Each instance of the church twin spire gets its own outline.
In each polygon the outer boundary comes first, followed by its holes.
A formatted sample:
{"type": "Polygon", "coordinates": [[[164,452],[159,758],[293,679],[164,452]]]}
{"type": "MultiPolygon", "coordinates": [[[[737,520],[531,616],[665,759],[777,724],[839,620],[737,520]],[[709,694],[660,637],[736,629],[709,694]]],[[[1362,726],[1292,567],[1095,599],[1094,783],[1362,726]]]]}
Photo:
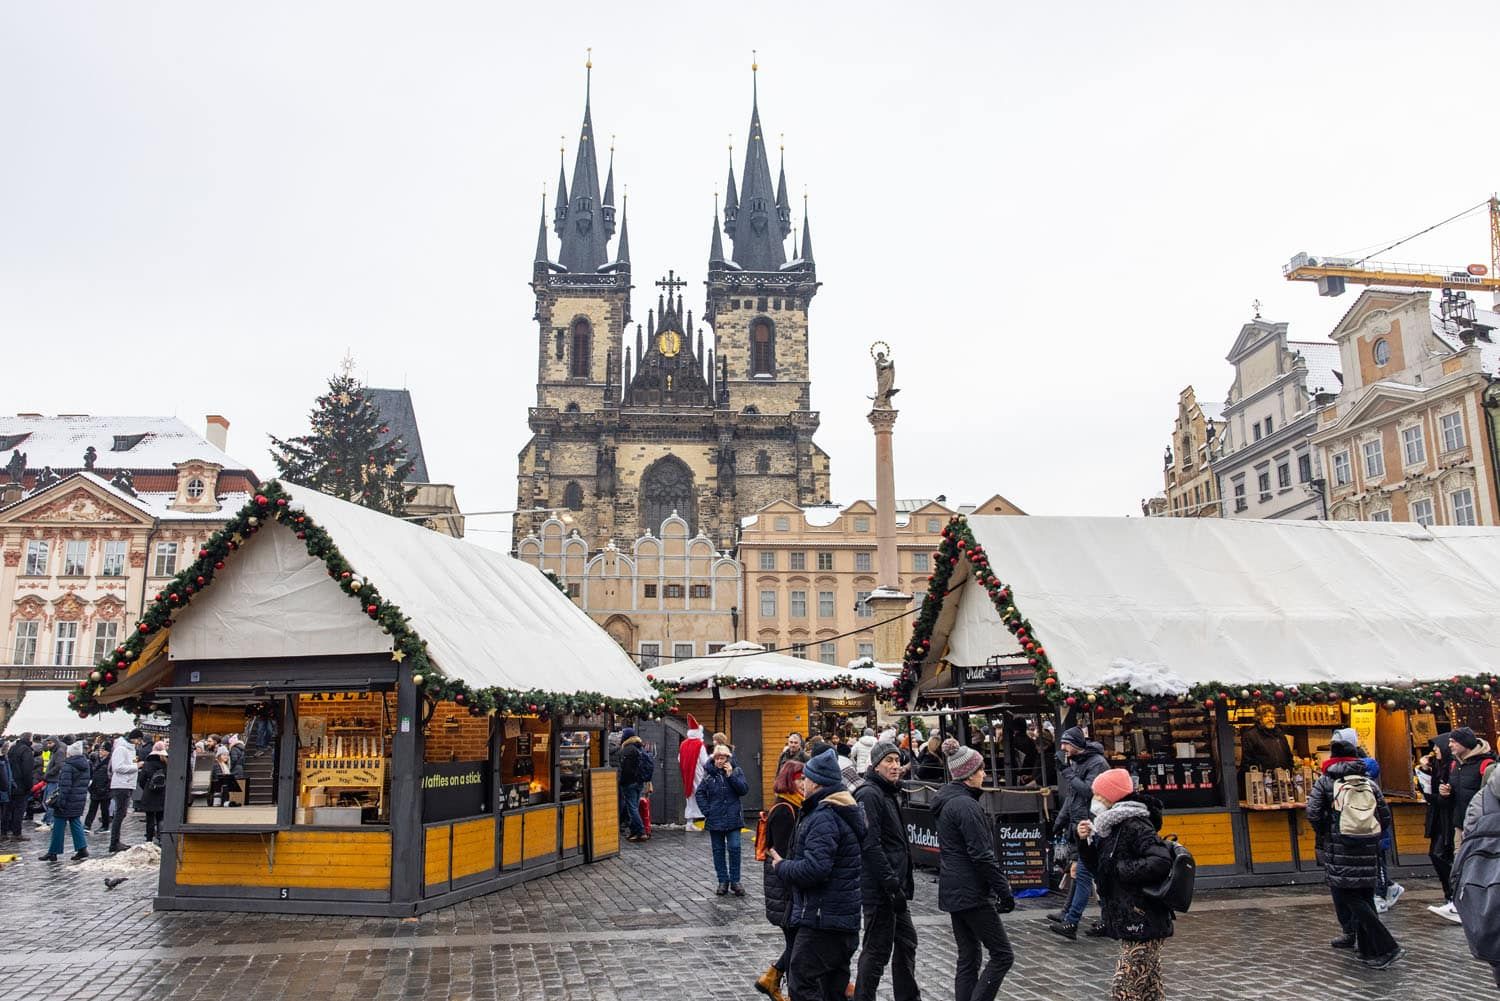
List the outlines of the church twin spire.
{"type": "MultiPolygon", "coordinates": [[[[570,273],[595,273],[609,264],[608,242],[615,232],[613,151],[611,147],[607,179],[602,195],[600,191],[597,142],[591,115],[591,54],[586,66],[586,91],[585,104],[570,192],[565,172],[565,148],[561,151],[557,197],[554,213],[554,230],[560,239],[557,266],[570,273]]],[[[543,230],[539,233],[536,263],[548,264],[544,214],[543,230]]],[[[628,245],[623,231],[617,263],[628,263],[628,245]]]]}

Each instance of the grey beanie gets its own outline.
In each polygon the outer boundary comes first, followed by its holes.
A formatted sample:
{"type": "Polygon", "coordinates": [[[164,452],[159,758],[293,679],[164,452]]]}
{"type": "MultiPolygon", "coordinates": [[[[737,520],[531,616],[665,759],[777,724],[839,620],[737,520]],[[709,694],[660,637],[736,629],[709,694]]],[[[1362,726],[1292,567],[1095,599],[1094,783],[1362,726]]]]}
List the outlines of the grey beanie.
{"type": "Polygon", "coordinates": [[[953,780],[960,781],[967,778],[981,767],[983,760],[980,753],[971,748],[960,745],[956,739],[950,737],[943,741],[942,749],[947,761],[948,769],[953,780]]]}
{"type": "Polygon", "coordinates": [[[885,757],[892,755],[900,755],[900,749],[893,741],[879,741],[873,747],[869,759],[869,763],[872,767],[879,764],[885,757]]]}

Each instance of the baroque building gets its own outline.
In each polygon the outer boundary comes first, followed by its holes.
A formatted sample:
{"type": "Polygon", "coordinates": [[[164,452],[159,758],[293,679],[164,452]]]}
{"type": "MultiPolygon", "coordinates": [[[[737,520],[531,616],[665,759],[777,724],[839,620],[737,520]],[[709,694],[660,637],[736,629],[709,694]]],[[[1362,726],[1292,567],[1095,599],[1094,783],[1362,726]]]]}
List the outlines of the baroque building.
{"type": "Polygon", "coordinates": [[[709,242],[705,307],[697,320],[684,303],[686,282],[668,270],[644,324],[634,321],[626,205],[616,201],[612,150],[603,187],[588,92],[570,183],[561,164],[551,226],[558,243],[554,259],[544,203],[532,273],[538,366],[537,401],[527,414],[532,436],[520,453],[514,539],[540,538],[547,515],[565,509],[588,552],[600,552],[614,540],[639,540],[675,516],[685,522],[688,538],[705,537],[719,552],[733,548],[740,519],[778,499],[805,506],[825,502],[829,492],[829,457],[813,441],[820,415],[811,408],[808,311],[819,286],[805,211],[799,245],[793,233],[784,162],[774,183],[755,94],[739,185],[731,161],[721,223],[716,209],[709,242]]]}
{"type": "Polygon", "coordinates": [[[1211,469],[1210,458],[1223,427],[1222,404],[1199,404],[1192,386],[1188,386],[1179,394],[1178,411],[1170,441],[1165,451],[1163,468],[1164,494],[1142,502],[1143,515],[1150,516],[1195,517],[1221,517],[1217,482],[1211,469]]]}

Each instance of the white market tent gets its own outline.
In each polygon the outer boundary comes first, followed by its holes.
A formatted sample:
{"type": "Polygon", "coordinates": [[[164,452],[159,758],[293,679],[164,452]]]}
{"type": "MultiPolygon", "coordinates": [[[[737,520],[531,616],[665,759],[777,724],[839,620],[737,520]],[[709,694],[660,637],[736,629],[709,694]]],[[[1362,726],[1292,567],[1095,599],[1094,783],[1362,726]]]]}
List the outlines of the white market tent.
{"type": "Polygon", "coordinates": [[[135,717],[127,712],[116,710],[100,713],[82,720],[67,702],[69,692],[65,690],[33,690],[23,693],[20,703],[5,724],[4,734],[10,736],[31,733],[35,735],[55,735],[80,733],[125,734],[135,728],[135,717]]]}
{"type": "Polygon", "coordinates": [[[846,686],[840,682],[872,683],[877,686],[877,696],[888,698],[894,687],[894,676],[876,668],[841,668],[769,651],[757,644],[743,641],[731,645],[714,654],[675,662],[652,670],[651,674],[655,679],[679,685],[696,685],[707,682],[710,691],[717,690],[719,698],[726,700],[774,693],[777,689],[765,687],[734,687],[749,681],[784,682],[812,685],[829,685],[828,689],[821,689],[815,694],[832,699],[858,698],[870,693],[846,686]]]}
{"type": "MultiPolygon", "coordinates": [[[[1164,672],[1188,684],[1297,684],[1337,681],[1394,686],[1495,670],[1500,654],[1500,528],[1425,528],[1416,524],[1154,518],[968,517],[968,525],[1066,686],[1081,688],[1164,672]]],[[[955,666],[985,665],[991,656],[1016,654],[1018,644],[962,558],[932,634],[930,662],[942,657],[955,666]]]]}
{"type": "MultiPolygon", "coordinates": [[[[477,688],[536,690],[568,694],[590,692],[620,700],[651,699],[658,694],[614,640],[537,569],[511,557],[297,485],[287,485],[290,512],[303,512],[328,533],[356,574],[376,586],[383,597],[399,606],[427,647],[429,658],[443,674],[477,688]]],[[[174,619],[169,644],[170,660],[273,658],[391,653],[393,640],[328,575],[324,560],[310,556],[290,526],[268,524],[230,557],[211,585],[174,619]]],[[[107,691],[106,700],[132,694],[150,683],[132,676],[107,691]]]]}

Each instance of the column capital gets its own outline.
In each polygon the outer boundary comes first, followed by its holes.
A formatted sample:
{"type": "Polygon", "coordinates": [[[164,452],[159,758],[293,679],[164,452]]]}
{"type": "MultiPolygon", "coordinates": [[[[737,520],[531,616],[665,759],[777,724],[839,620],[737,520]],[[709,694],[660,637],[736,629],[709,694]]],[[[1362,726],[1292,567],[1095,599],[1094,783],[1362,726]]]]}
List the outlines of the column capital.
{"type": "Polygon", "coordinates": [[[877,433],[891,433],[900,411],[892,409],[877,408],[871,410],[867,416],[868,421],[877,433]]]}

